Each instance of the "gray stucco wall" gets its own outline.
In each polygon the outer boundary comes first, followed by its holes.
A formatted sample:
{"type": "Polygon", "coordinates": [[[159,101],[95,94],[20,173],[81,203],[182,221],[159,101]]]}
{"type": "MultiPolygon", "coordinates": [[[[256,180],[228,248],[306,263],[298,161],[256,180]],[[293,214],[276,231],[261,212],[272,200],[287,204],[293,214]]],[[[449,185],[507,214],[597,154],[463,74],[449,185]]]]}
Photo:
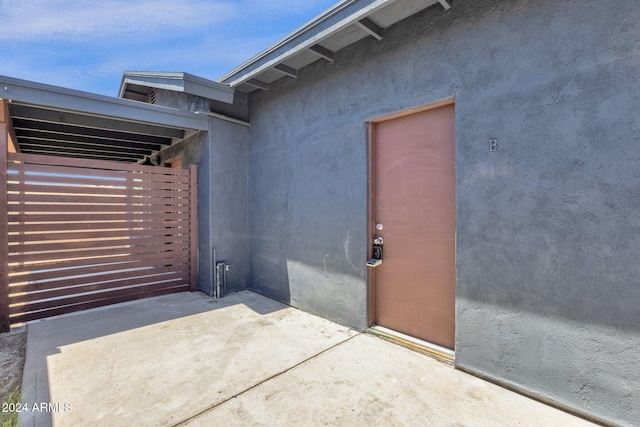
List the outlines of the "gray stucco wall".
{"type": "MultiPolygon", "coordinates": [[[[159,163],[168,162],[181,157],[183,169],[194,163],[198,169],[198,289],[210,295],[215,279],[214,248],[215,250],[215,262],[225,261],[230,267],[227,277],[227,286],[229,292],[245,289],[248,275],[247,200],[248,132],[247,127],[233,122],[211,117],[208,132],[200,132],[163,151],[159,157],[159,163]]],[[[156,89],[156,104],[189,111],[209,111],[210,100],[189,94],[156,89]]],[[[240,102],[235,111],[239,114],[246,110],[246,103],[240,102]]],[[[239,96],[240,101],[244,100],[244,96],[239,96]]]]}
{"type": "Polygon", "coordinates": [[[153,89],[155,97],[155,104],[158,105],[170,107],[193,112],[200,111],[209,111],[211,102],[209,99],[199,96],[191,94],[163,89],[158,89],[153,89]]]}
{"type": "Polygon", "coordinates": [[[457,209],[457,248],[456,365],[602,419],[626,425],[640,424],[640,263],[636,260],[640,249],[640,91],[640,9],[636,0],[529,0],[496,1],[456,2],[450,12],[434,7],[386,30],[382,41],[367,39],[336,54],[334,63],[320,61],[300,71],[298,79],[283,80],[253,97],[250,109],[249,190],[250,288],[358,329],[367,326],[367,177],[366,120],[455,96],[456,103],[457,209]],[[498,139],[499,150],[489,153],[490,138],[498,139]]]}
{"type": "Polygon", "coordinates": [[[248,127],[238,124],[214,118],[210,119],[209,139],[209,148],[211,176],[206,190],[203,186],[201,191],[207,191],[210,196],[210,209],[208,213],[211,241],[209,252],[213,258],[212,251],[214,247],[216,262],[224,261],[231,267],[227,275],[227,284],[229,292],[245,289],[247,285],[248,269],[247,205],[248,165],[248,127]]]}
{"type": "Polygon", "coordinates": [[[362,191],[361,184],[366,181],[366,142],[365,129],[362,124],[334,123],[328,130],[322,120],[312,121],[298,115],[306,111],[313,116],[314,100],[282,95],[273,100],[267,108],[278,112],[275,121],[259,112],[253,117],[258,126],[251,128],[249,207],[250,260],[251,264],[249,287],[255,290],[310,312],[319,314],[341,323],[361,328],[367,327],[367,300],[365,259],[367,251],[364,239],[366,231],[366,193],[362,191]]]}
{"type": "Polygon", "coordinates": [[[211,117],[209,124],[209,131],[197,134],[164,151],[161,160],[169,161],[180,156],[186,169],[191,163],[198,166],[198,289],[210,295],[215,279],[214,248],[215,250],[215,262],[225,261],[230,267],[227,277],[228,292],[245,289],[248,275],[247,201],[248,131],[245,126],[211,117]]]}

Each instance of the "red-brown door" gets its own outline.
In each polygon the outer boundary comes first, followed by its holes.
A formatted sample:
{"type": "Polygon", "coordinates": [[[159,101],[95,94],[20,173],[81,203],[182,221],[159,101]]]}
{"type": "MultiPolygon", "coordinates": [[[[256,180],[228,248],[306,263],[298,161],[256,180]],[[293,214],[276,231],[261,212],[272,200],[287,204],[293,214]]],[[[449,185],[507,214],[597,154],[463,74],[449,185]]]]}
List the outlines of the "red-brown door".
{"type": "Polygon", "coordinates": [[[383,262],[372,271],[375,324],[451,349],[455,346],[455,158],[454,105],[450,104],[424,111],[377,122],[372,125],[372,162],[373,194],[372,203],[373,237],[383,237],[383,262]]]}

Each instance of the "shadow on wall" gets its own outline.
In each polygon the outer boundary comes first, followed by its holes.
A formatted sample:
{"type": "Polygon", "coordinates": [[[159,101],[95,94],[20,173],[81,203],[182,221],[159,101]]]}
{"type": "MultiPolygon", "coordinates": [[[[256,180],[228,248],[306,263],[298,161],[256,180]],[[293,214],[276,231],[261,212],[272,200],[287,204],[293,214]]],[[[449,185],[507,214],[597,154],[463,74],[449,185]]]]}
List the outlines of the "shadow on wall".
{"type": "Polygon", "coordinates": [[[366,327],[367,289],[365,258],[366,254],[360,245],[356,245],[349,230],[327,235],[318,227],[305,227],[307,232],[302,236],[297,235],[293,227],[289,233],[283,233],[280,239],[262,239],[253,241],[250,289],[309,312],[323,316],[339,323],[355,327],[366,327]]]}
{"type": "Polygon", "coordinates": [[[274,276],[259,274],[258,279],[265,282],[252,282],[250,289],[254,291],[310,313],[318,315],[346,326],[362,329],[367,326],[366,309],[366,290],[357,276],[337,272],[335,268],[328,270],[323,266],[310,264],[285,258],[275,265],[276,269],[271,268],[270,273],[275,272],[280,278],[272,283],[278,283],[278,287],[270,286],[268,281],[274,276]]]}
{"type": "Polygon", "coordinates": [[[249,288],[312,313],[349,326],[366,327],[366,309],[367,305],[366,272],[367,249],[366,240],[366,161],[366,141],[360,125],[307,136],[292,137],[296,146],[281,145],[283,139],[259,141],[263,149],[256,149],[251,156],[249,201],[250,258],[249,288]]]}
{"type": "Polygon", "coordinates": [[[254,252],[250,270],[250,274],[251,280],[249,286],[250,289],[285,303],[291,304],[291,295],[289,277],[286,260],[286,256],[279,254],[277,257],[275,252],[267,248],[271,245],[263,241],[261,242],[254,242],[254,252]]]}

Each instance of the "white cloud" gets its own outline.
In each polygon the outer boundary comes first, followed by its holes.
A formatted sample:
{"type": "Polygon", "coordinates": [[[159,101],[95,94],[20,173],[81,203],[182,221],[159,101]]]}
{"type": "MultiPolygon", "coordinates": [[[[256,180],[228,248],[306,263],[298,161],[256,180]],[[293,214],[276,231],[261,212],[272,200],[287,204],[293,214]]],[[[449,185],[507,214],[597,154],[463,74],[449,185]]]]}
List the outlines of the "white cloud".
{"type": "Polygon", "coordinates": [[[185,71],[207,78],[216,79],[283,37],[331,5],[331,0],[54,0],[0,0],[0,57],[5,58],[0,64],[0,74],[109,95],[116,94],[124,70],[160,71],[185,71]]]}
{"type": "Polygon", "coordinates": [[[165,33],[177,30],[188,30],[228,20],[235,17],[238,12],[237,5],[232,2],[200,0],[104,0],[99,2],[78,0],[5,0],[0,3],[0,21],[2,25],[1,39],[19,41],[80,39],[89,37],[93,39],[105,39],[127,37],[132,34],[165,33]]]}

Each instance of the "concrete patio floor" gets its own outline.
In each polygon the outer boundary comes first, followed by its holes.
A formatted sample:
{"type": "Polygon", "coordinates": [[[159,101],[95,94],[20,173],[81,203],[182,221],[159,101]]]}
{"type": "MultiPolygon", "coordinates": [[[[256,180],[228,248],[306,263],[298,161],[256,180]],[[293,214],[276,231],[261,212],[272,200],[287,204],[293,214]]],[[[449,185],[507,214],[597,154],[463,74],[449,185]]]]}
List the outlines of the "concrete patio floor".
{"type": "Polygon", "coordinates": [[[342,425],[525,426],[585,426],[591,423],[474,377],[429,357],[366,334],[355,331],[245,290],[216,301],[201,293],[181,293],[131,302],[33,322],[28,325],[26,362],[23,380],[23,401],[29,410],[21,413],[21,426],[97,426],[342,425]],[[35,403],[42,411],[32,411],[35,403]]]}

